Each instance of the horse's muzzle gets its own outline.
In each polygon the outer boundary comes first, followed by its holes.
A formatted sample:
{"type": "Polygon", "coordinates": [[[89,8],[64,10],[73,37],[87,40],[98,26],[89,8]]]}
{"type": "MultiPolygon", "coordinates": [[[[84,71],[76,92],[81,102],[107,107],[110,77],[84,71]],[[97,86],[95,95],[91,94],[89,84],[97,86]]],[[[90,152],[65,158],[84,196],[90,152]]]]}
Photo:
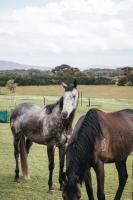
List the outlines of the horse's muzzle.
{"type": "Polygon", "coordinates": [[[68,114],[67,110],[66,112],[62,112],[61,115],[62,119],[67,119],[68,114]]]}

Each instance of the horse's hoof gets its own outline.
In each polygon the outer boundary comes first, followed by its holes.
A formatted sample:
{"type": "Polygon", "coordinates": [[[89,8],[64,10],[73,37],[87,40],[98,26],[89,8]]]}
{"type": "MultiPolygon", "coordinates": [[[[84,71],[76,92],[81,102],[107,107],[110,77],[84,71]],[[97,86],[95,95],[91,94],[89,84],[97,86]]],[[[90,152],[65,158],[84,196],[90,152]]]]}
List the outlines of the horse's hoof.
{"type": "Polygon", "coordinates": [[[53,193],[53,192],[50,188],[48,191],[48,194],[52,195],[53,193]]]}
{"type": "Polygon", "coordinates": [[[14,178],[14,182],[19,183],[19,181],[20,183],[19,178],[14,178]]]}
{"type": "Polygon", "coordinates": [[[31,179],[29,175],[28,176],[24,176],[24,180],[30,180],[31,179]]]}

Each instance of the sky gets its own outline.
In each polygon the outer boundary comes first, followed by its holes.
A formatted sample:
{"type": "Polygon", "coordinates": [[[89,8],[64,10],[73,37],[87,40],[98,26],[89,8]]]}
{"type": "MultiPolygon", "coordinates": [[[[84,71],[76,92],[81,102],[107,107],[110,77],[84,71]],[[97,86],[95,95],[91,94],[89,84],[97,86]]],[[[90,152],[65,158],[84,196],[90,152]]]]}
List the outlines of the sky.
{"type": "Polygon", "coordinates": [[[0,60],[13,61],[20,63],[43,66],[52,67],[63,64],[68,64],[74,67],[78,67],[82,69],[90,67],[102,66],[106,67],[133,66],[133,14],[132,10],[133,6],[133,0],[25,0],[21,1],[15,0],[0,0],[0,60]]]}

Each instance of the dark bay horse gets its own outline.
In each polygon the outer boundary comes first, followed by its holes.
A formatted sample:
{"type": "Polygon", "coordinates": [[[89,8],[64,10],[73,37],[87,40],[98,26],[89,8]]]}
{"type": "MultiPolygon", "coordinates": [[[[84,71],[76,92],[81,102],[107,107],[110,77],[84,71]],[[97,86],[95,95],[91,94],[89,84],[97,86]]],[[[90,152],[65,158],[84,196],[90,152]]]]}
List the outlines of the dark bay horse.
{"type": "Polygon", "coordinates": [[[114,200],[120,200],[128,177],[126,166],[126,161],[128,156],[133,150],[133,109],[127,109],[111,113],[106,113],[100,110],[96,109],[90,109],[85,116],[82,116],[77,123],[74,129],[74,132],[69,142],[66,153],[66,173],[64,173],[64,180],[63,193],[62,195],[64,200],[77,200],[81,198],[80,185],[84,179],[89,200],[94,200],[92,185],[91,180],[90,168],[93,167],[95,171],[97,179],[97,194],[98,200],[105,200],[104,187],[104,163],[115,163],[116,168],[118,172],[119,181],[119,185],[114,200]]]}
{"type": "Polygon", "coordinates": [[[20,155],[21,163],[23,176],[28,176],[28,171],[27,156],[31,147],[33,142],[44,145],[47,145],[47,151],[49,162],[49,178],[48,182],[49,188],[49,192],[51,192],[53,183],[52,182],[52,177],[54,166],[54,153],[56,145],[59,149],[60,168],[59,173],[59,177],[60,189],[62,189],[62,177],[64,165],[65,149],[65,145],[72,132],[72,124],[74,117],[75,112],[78,104],[78,95],[77,84],[75,80],[74,83],[68,85],[63,83],[62,85],[65,89],[64,95],[54,104],[48,105],[44,108],[42,108],[36,105],[28,103],[24,103],[17,106],[13,111],[10,118],[10,124],[13,135],[14,141],[14,154],[16,162],[15,177],[15,181],[19,181],[19,153],[20,155]]]}

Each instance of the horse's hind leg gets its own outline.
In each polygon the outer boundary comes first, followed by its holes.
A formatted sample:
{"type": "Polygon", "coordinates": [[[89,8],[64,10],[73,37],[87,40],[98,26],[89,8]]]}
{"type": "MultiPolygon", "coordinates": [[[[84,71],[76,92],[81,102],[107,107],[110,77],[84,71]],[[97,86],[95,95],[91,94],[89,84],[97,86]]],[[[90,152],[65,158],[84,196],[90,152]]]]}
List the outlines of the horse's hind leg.
{"type": "Polygon", "coordinates": [[[19,180],[19,152],[20,154],[19,150],[19,146],[20,138],[16,137],[14,137],[14,155],[16,163],[15,174],[14,181],[18,182],[19,180]]]}
{"type": "Polygon", "coordinates": [[[52,193],[52,191],[53,187],[52,189],[53,184],[52,179],[54,167],[54,158],[55,146],[53,144],[49,144],[48,146],[47,144],[47,151],[49,163],[49,176],[48,185],[49,187],[48,192],[51,193],[52,193]]]}
{"type": "Polygon", "coordinates": [[[118,170],[119,184],[118,189],[116,194],[114,200],[120,200],[120,199],[122,195],[122,193],[123,191],[128,177],[126,165],[126,159],[125,161],[114,163],[116,164],[117,172],[118,170]]]}
{"type": "Polygon", "coordinates": [[[63,178],[63,171],[64,167],[65,155],[65,146],[60,146],[59,149],[59,168],[60,166],[59,172],[59,176],[60,190],[62,190],[63,178]]]}
{"type": "Polygon", "coordinates": [[[26,151],[28,155],[30,150],[30,149],[33,143],[31,140],[27,139],[26,140],[26,151]]]}
{"type": "Polygon", "coordinates": [[[86,189],[89,199],[90,200],[94,200],[93,190],[92,186],[92,182],[90,169],[88,170],[87,171],[85,174],[84,178],[86,189]]]}

